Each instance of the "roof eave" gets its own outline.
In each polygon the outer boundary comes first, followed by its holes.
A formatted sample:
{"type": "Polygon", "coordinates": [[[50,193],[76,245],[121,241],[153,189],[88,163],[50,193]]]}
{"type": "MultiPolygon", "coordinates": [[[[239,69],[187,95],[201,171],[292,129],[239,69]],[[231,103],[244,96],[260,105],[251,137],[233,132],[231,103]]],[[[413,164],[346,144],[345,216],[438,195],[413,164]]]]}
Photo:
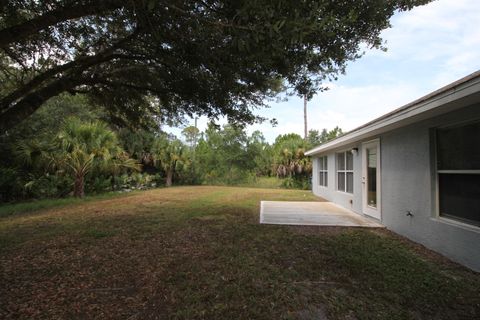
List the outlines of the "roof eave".
{"type": "Polygon", "coordinates": [[[480,70],[465,77],[427,95],[395,110],[371,121],[333,140],[307,151],[305,155],[310,156],[320,154],[376,135],[391,130],[416,122],[423,120],[429,117],[452,111],[456,109],[467,105],[472,102],[467,99],[461,103],[454,104],[455,102],[470,96],[476,96],[476,101],[480,101],[480,70]]]}

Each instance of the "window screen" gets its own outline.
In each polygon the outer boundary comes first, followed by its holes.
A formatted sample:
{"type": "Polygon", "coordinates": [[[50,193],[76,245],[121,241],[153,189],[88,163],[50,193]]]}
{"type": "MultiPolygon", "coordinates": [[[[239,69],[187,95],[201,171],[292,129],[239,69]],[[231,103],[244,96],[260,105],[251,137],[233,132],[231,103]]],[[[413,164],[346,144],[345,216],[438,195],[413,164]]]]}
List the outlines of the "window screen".
{"type": "Polygon", "coordinates": [[[465,170],[480,169],[480,121],[462,126],[459,126],[442,129],[437,129],[437,166],[438,170],[465,170]]]}
{"type": "Polygon", "coordinates": [[[353,193],[353,154],[349,151],[344,151],[346,152],[336,153],[337,163],[337,190],[349,193],[353,193]]]}
{"type": "Polygon", "coordinates": [[[480,226],[480,122],[476,122],[447,128],[437,129],[436,134],[437,160],[438,185],[439,197],[439,209],[440,215],[474,225],[480,226]]]}
{"type": "Polygon", "coordinates": [[[327,156],[323,156],[318,159],[319,169],[319,185],[322,186],[328,186],[328,171],[327,156]]]}

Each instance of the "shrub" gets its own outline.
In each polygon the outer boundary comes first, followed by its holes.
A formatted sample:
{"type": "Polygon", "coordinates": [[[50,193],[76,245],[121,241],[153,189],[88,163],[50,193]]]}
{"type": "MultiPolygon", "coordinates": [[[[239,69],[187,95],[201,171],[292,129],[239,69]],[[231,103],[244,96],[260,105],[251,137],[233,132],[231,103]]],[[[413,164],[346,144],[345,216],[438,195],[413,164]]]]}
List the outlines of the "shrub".
{"type": "Polygon", "coordinates": [[[282,187],[288,189],[295,189],[310,190],[311,188],[311,179],[308,177],[303,176],[301,177],[292,177],[284,178],[282,182],[282,187]]]}
{"type": "Polygon", "coordinates": [[[53,175],[48,173],[41,176],[29,176],[28,181],[24,185],[24,196],[27,198],[33,198],[38,199],[43,198],[64,197],[71,193],[73,184],[73,180],[70,176],[57,175],[53,175]]]}
{"type": "Polygon", "coordinates": [[[101,176],[88,177],[85,187],[87,193],[91,193],[98,194],[106,192],[112,189],[112,182],[111,177],[107,177],[100,175],[101,176]]]}
{"type": "Polygon", "coordinates": [[[20,177],[16,169],[10,168],[4,168],[0,167],[0,202],[5,202],[15,200],[23,196],[23,188],[20,177]]]}
{"type": "Polygon", "coordinates": [[[120,176],[116,178],[116,188],[123,190],[142,190],[156,187],[160,178],[159,175],[152,175],[145,173],[132,173],[129,175],[125,174],[120,176]]]}

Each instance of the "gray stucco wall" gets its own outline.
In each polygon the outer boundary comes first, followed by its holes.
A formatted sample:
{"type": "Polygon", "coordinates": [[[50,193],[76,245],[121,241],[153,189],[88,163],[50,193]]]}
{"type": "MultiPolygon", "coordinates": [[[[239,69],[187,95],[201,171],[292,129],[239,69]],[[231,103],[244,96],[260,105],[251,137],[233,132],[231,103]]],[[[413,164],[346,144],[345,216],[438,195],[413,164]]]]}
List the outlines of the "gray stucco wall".
{"type": "MultiPolygon", "coordinates": [[[[480,272],[480,228],[466,225],[438,217],[436,201],[436,175],[434,171],[434,155],[432,151],[431,134],[431,129],[439,126],[450,125],[455,123],[480,117],[480,106],[476,105],[392,131],[364,141],[380,138],[381,166],[381,209],[382,213],[381,222],[389,229],[423,245],[475,270],[480,272]],[[406,216],[406,211],[412,211],[413,217],[406,216]]],[[[362,165],[361,144],[363,140],[342,149],[331,151],[327,154],[329,175],[328,182],[328,188],[318,186],[318,166],[316,157],[313,163],[313,192],[317,195],[361,214],[362,210],[362,165]],[[347,194],[336,191],[335,166],[335,152],[356,147],[360,150],[358,155],[354,157],[354,194],[347,194]]]]}
{"type": "Polygon", "coordinates": [[[382,174],[382,222],[386,227],[419,243],[475,270],[480,271],[480,228],[467,226],[438,217],[436,199],[436,178],[434,166],[434,157],[431,140],[431,128],[447,125],[480,117],[480,106],[473,106],[461,110],[390,132],[381,136],[382,174]],[[413,213],[413,217],[406,216],[407,209],[413,213]]]}

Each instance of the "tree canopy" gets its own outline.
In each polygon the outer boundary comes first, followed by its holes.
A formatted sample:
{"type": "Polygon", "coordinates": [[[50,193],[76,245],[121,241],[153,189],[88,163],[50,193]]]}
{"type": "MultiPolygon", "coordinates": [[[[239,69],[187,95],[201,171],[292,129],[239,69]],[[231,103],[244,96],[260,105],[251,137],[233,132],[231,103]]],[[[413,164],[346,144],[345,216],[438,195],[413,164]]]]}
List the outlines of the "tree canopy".
{"type": "Polygon", "coordinates": [[[2,2],[0,19],[0,133],[5,132],[37,110],[45,101],[62,93],[86,93],[96,104],[104,106],[114,121],[147,125],[153,119],[162,121],[195,114],[214,118],[222,115],[239,122],[249,123],[256,120],[252,110],[263,105],[266,97],[274,94],[280,81],[301,94],[309,94],[320,88],[322,79],[331,78],[344,71],[347,62],[356,59],[363,44],[373,47],[381,47],[380,32],[389,26],[389,19],[396,10],[408,10],[431,0],[353,1],[277,1],[162,0],[7,0],[2,2]]]}
{"type": "Polygon", "coordinates": [[[329,131],[326,130],[328,129],[322,129],[321,133],[317,130],[310,130],[307,138],[308,146],[309,148],[313,148],[319,145],[327,142],[343,134],[343,133],[342,129],[337,126],[335,128],[329,131]]]}

